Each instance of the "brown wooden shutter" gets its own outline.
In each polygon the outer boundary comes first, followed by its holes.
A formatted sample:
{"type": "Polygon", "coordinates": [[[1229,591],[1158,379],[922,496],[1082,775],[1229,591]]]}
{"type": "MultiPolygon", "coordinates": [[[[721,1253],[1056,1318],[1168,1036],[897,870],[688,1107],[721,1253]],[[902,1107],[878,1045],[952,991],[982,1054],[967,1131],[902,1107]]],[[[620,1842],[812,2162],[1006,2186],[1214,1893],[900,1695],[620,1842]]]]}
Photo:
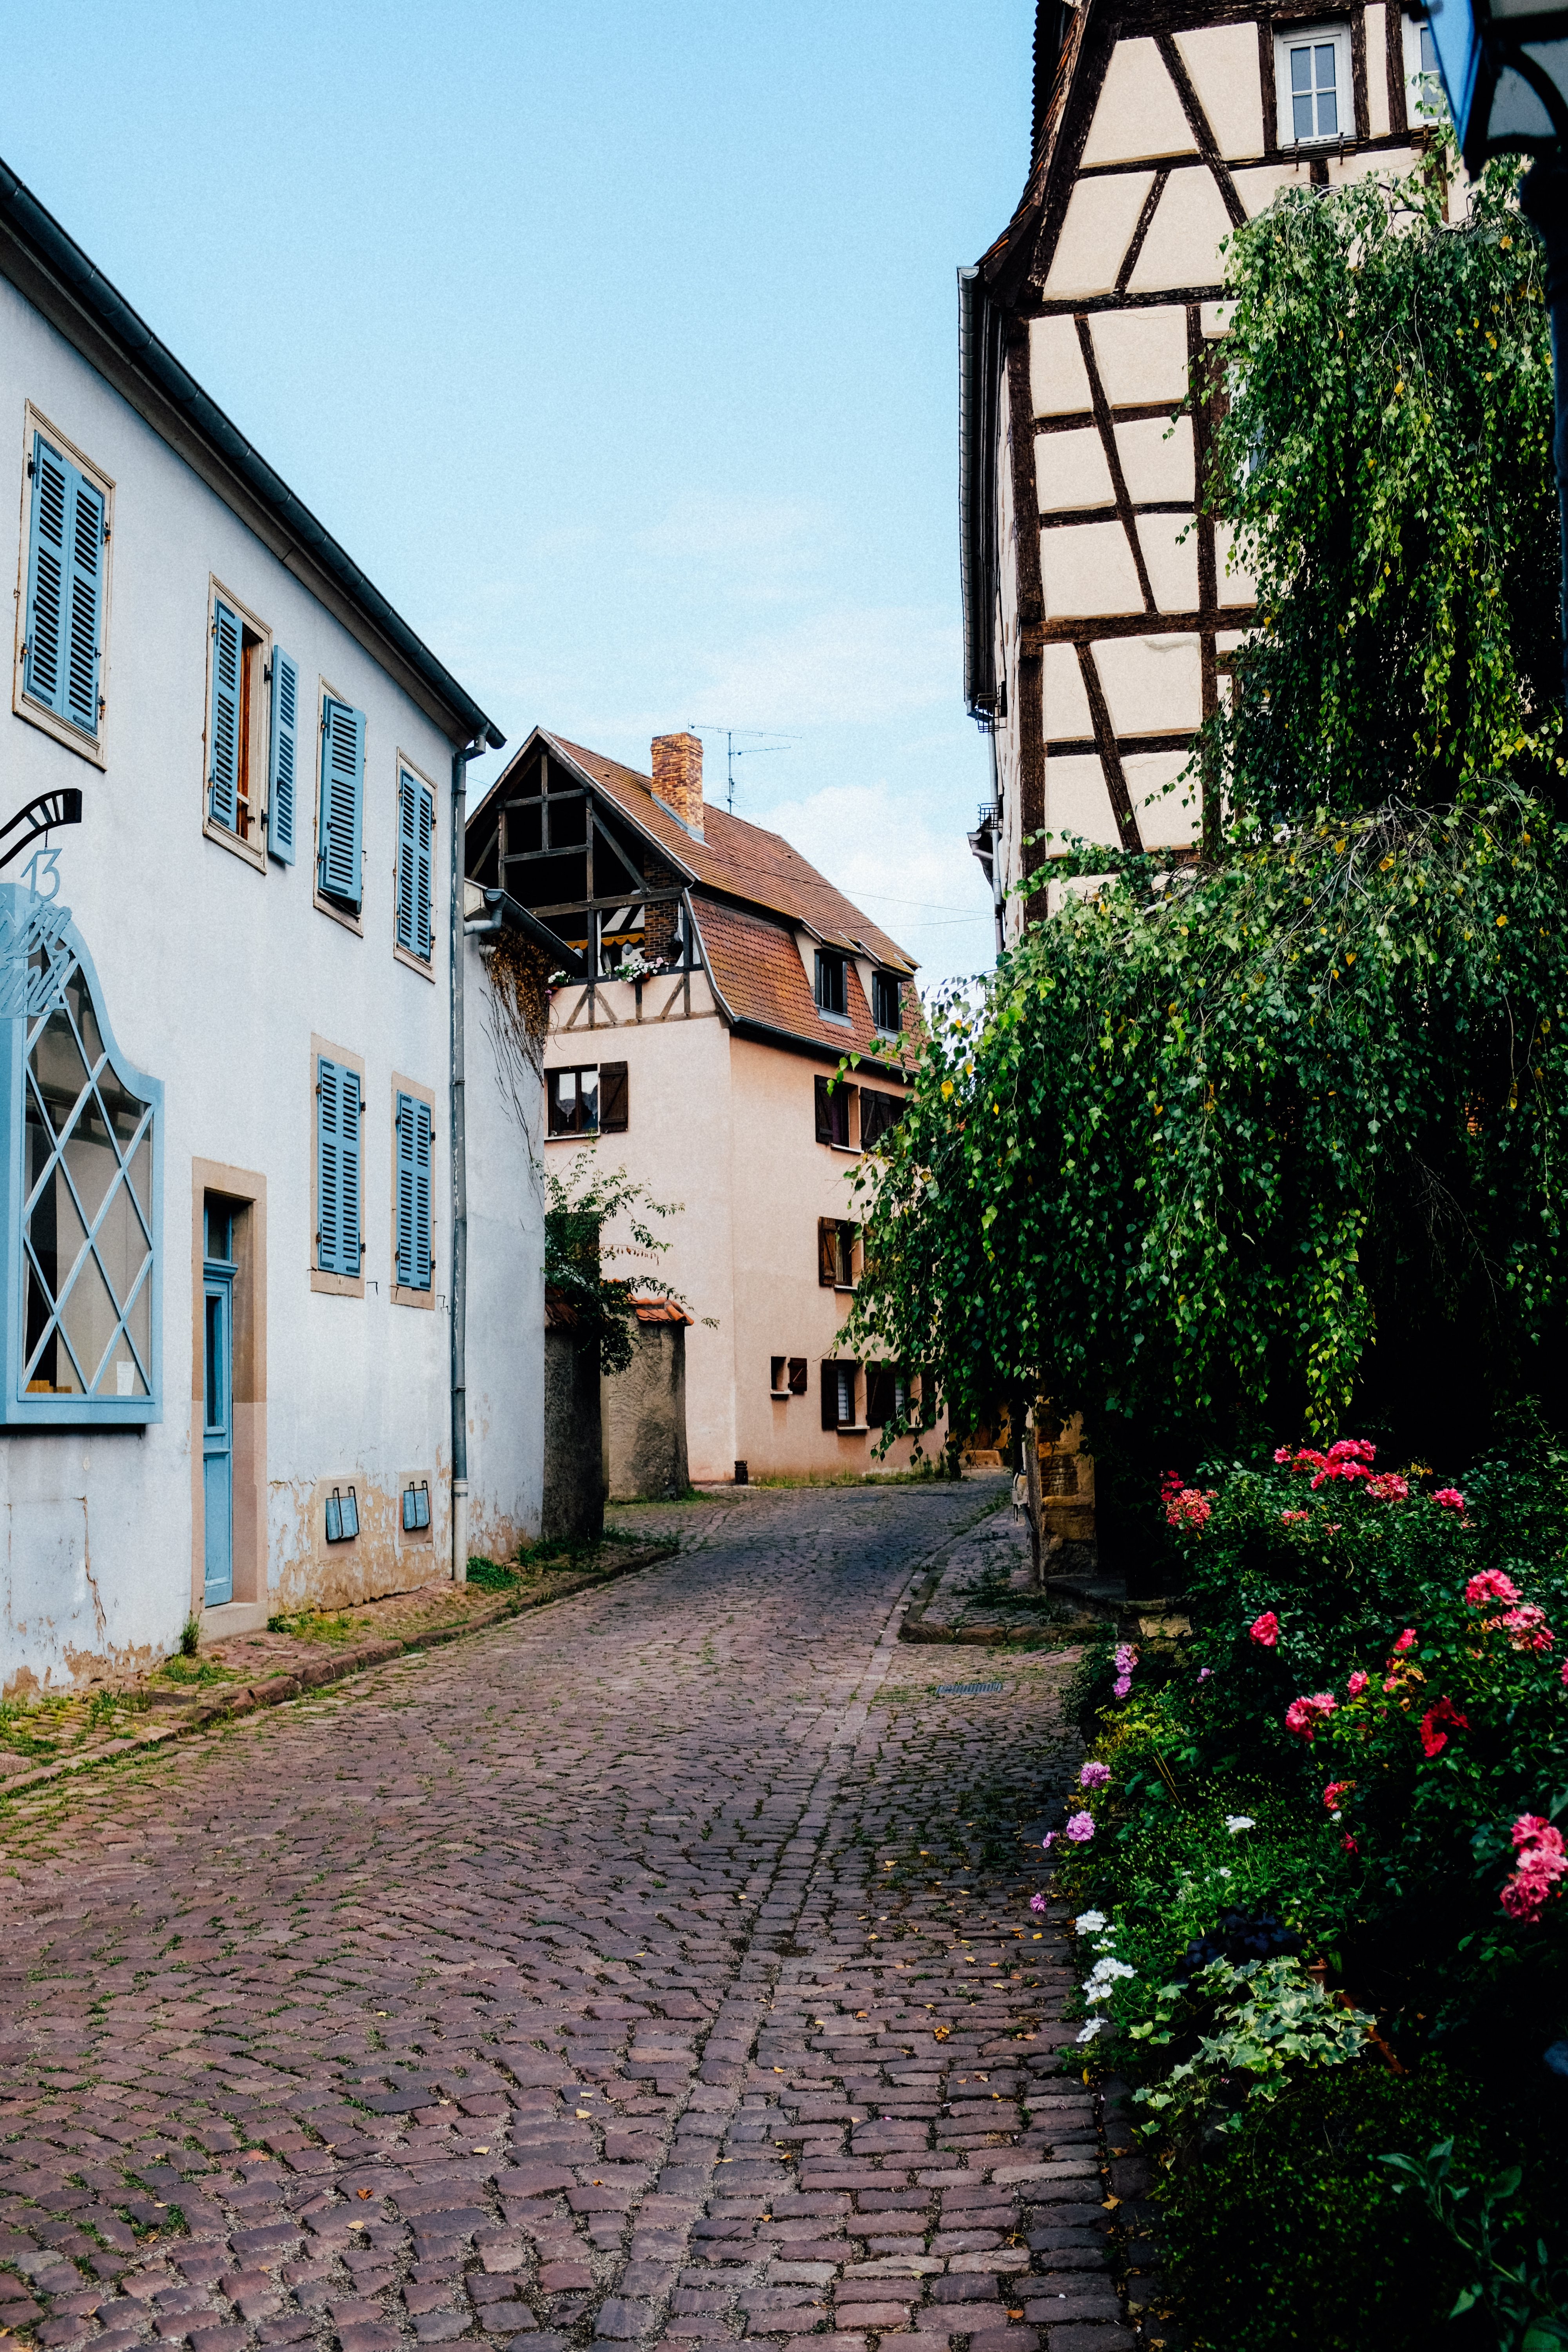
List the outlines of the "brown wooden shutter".
{"type": "Polygon", "coordinates": [[[859,1099],[860,1088],[840,1081],[838,1091],[844,1102],[840,1139],[847,1148],[853,1143],[858,1131],[854,1123],[856,1105],[859,1099]]]}
{"type": "Polygon", "coordinates": [[[599,1128],[601,1132],[626,1132],[628,1125],[628,1066],[624,1063],[602,1064],[599,1068],[599,1128]]]}
{"type": "Polygon", "coordinates": [[[837,1366],[834,1360],[823,1360],[821,1363],[821,1406],[822,1426],[825,1431],[836,1430],[837,1426],[837,1366]]]}
{"type": "Polygon", "coordinates": [[[873,1427],[882,1427],[891,1416],[892,1367],[880,1363],[869,1363],[867,1367],[867,1423],[873,1427]]]}
{"type": "Polygon", "coordinates": [[[836,1221],[829,1219],[818,1219],[818,1278],[820,1286],[834,1287],[837,1277],[838,1227],[836,1221]]]}
{"type": "Polygon", "coordinates": [[[818,1143],[831,1144],[833,1140],[833,1107],[826,1076],[817,1075],[815,1081],[816,1139],[818,1143]]]}
{"type": "Polygon", "coordinates": [[[788,1363],[788,1387],[791,1394],[803,1396],[807,1392],[808,1380],[808,1364],[805,1359],[789,1359],[788,1363]]]}

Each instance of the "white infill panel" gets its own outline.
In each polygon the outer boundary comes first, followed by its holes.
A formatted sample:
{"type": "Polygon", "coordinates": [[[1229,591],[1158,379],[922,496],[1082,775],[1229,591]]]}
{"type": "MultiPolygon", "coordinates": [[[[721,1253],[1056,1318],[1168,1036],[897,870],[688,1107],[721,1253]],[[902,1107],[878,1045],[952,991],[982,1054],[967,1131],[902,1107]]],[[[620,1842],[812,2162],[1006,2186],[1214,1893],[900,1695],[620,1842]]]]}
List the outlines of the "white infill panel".
{"type": "Polygon", "coordinates": [[[1104,449],[1098,429],[1085,428],[1037,436],[1035,446],[1037,494],[1042,514],[1114,505],[1115,494],[1104,449]]]}
{"type": "Polygon", "coordinates": [[[1229,331],[1236,305],[1231,301],[1206,301],[1201,305],[1200,317],[1201,334],[1206,339],[1214,340],[1223,338],[1229,331]]]}
{"type": "Polygon", "coordinates": [[[1234,172],[1233,182],[1249,217],[1256,217],[1267,210],[1281,188],[1288,186],[1304,186],[1310,184],[1310,166],[1307,163],[1272,163],[1234,172]]]}
{"type": "Polygon", "coordinates": [[[1192,419],[1183,415],[1173,420],[1144,419],[1118,424],[1115,432],[1119,457],[1129,495],[1134,503],[1194,499],[1195,477],[1192,419]]]}
{"type": "Polygon", "coordinates": [[[1153,514],[1138,518],[1140,540],[1156,604],[1163,613],[1195,611],[1198,602],[1197,541],[1195,528],[1190,517],[1153,514]]]}
{"type": "Polygon", "coordinates": [[[1180,782],[1191,760],[1187,751],[1123,754],[1123,770],[1145,847],[1188,845],[1197,838],[1201,828],[1200,786],[1195,773],[1180,782]]]}
{"type": "Polygon", "coordinates": [[[1088,413],[1092,404],[1088,377],[1075,324],[1070,318],[1058,316],[1031,320],[1029,326],[1030,380],[1033,414],[1039,416],[1088,413]]]}
{"type": "Polygon", "coordinates": [[[1050,845],[1058,848],[1068,845],[1061,836],[1072,834],[1090,843],[1120,847],[1120,835],[1100,763],[1096,756],[1075,755],[1046,759],[1046,827],[1058,839],[1050,845]]]}
{"type": "Polygon", "coordinates": [[[1370,0],[1364,11],[1364,26],[1369,135],[1374,139],[1387,134],[1391,129],[1387,65],[1386,27],[1386,9],[1382,0],[1370,0]]]}
{"type": "Polygon", "coordinates": [[[1109,521],[1045,529],[1041,533],[1042,580],[1047,617],[1084,617],[1142,612],[1143,601],[1127,537],[1121,523],[1109,521]]]}
{"type": "Polygon", "coordinates": [[[1173,37],[1220,152],[1227,160],[1258,158],[1266,152],[1257,27],[1252,21],[1179,32],[1173,37]]]}
{"type": "Polygon", "coordinates": [[[1107,70],[1081,160],[1085,167],[1163,159],[1197,152],[1196,144],[1179,96],[1153,39],[1138,37],[1118,41],[1107,70]]]}
{"type": "Polygon", "coordinates": [[[1198,727],[1202,717],[1201,649],[1196,635],[1174,634],[1109,639],[1096,644],[1094,653],[1112,726],[1118,737],[1170,733],[1198,727]]]}
{"type": "Polygon", "coordinates": [[[1043,648],[1042,675],[1043,733],[1047,741],[1082,740],[1094,735],[1093,724],[1076,647],[1053,642],[1043,648]]]}
{"type": "Polygon", "coordinates": [[[1217,599],[1220,607],[1230,607],[1251,604],[1256,599],[1257,584],[1255,575],[1235,565],[1233,555],[1233,534],[1228,525],[1215,522],[1215,544],[1217,599]]]}
{"type": "Polygon", "coordinates": [[[1111,408],[1164,402],[1175,404],[1186,396],[1188,372],[1185,311],[1181,306],[1160,306],[1096,314],[1089,325],[1098,372],[1111,408]]]}
{"type": "Polygon", "coordinates": [[[1233,226],[1218,187],[1206,164],[1177,170],[1170,177],[1127,285],[1133,293],[1218,284],[1224,276],[1219,247],[1233,226]]]}
{"type": "Polygon", "coordinates": [[[1073,189],[1044,290],[1047,299],[1063,299],[1111,292],[1154,176],[1152,172],[1131,172],[1077,182],[1073,189]]]}
{"type": "MultiPolygon", "coordinates": [[[[1346,156],[1331,156],[1328,164],[1329,180],[1331,185],[1343,185],[1370,177],[1405,177],[1415,167],[1415,152],[1407,147],[1371,152],[1363,151],[1346,156]]],[[[1450,203],[1450,215],[1455,210],[1450,203]]]]}

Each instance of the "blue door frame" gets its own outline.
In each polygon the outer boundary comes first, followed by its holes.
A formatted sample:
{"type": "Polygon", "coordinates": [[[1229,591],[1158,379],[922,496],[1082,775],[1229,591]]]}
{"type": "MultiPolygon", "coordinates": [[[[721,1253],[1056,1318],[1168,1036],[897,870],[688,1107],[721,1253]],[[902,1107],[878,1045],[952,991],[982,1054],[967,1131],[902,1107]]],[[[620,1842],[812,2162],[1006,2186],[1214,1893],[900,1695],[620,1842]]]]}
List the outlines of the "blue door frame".
{"type": "Polygon", "coordinates": [[[205,1523],[205,1606],[227,1604],[233,1599],[233,1285],[235,1267],[227,1254],[230,1244],[230,1220],[207,1211],[207,1251],[222,1250],[223,1255],[208,1255],[204,1265],[203,1334],[204,1388],[203,1444],[205,1523]]]}

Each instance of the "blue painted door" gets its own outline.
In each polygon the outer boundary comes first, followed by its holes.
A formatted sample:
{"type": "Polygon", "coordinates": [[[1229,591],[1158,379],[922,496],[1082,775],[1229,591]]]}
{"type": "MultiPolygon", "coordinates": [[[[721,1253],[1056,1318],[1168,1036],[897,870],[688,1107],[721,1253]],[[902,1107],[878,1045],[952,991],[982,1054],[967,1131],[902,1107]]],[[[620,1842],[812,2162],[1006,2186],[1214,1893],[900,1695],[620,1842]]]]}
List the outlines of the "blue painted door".
{"type": "Polygon", "coordinates": [[[205,1502],[205,1601],[207,1607],[229,1602],[233,1596],[233,1412],[232,1391],[232,1271],[207,1264],[204,1283],[204,1347],[205,1378],[203,1447],[205,1502]]]}

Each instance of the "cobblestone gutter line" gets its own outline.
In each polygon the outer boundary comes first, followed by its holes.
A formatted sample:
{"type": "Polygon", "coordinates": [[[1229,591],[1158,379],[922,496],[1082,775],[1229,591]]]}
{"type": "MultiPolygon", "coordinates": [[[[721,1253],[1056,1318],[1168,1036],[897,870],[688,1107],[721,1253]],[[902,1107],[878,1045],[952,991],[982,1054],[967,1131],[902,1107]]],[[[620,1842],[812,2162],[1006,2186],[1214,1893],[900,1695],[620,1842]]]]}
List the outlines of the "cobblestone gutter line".
{"type": "Polygon", "coordinates": [[[445,1644],[677,1556],[678,1543],[637,1549],[606,1569],[563,1575],[547,1592],[499,1596],[494,1608],[474,1612],[463,1619],[305,1662],[292,1671],[223,1689],[210,1699],[184,1704],[172,1718],[75,1758],[63,1759],[7,1779],[0,1788],[0,1811],[13,1796],[136,1758],[198,1730],[207,1729],[331,1685],[409,1654],[445,1644]]]}

